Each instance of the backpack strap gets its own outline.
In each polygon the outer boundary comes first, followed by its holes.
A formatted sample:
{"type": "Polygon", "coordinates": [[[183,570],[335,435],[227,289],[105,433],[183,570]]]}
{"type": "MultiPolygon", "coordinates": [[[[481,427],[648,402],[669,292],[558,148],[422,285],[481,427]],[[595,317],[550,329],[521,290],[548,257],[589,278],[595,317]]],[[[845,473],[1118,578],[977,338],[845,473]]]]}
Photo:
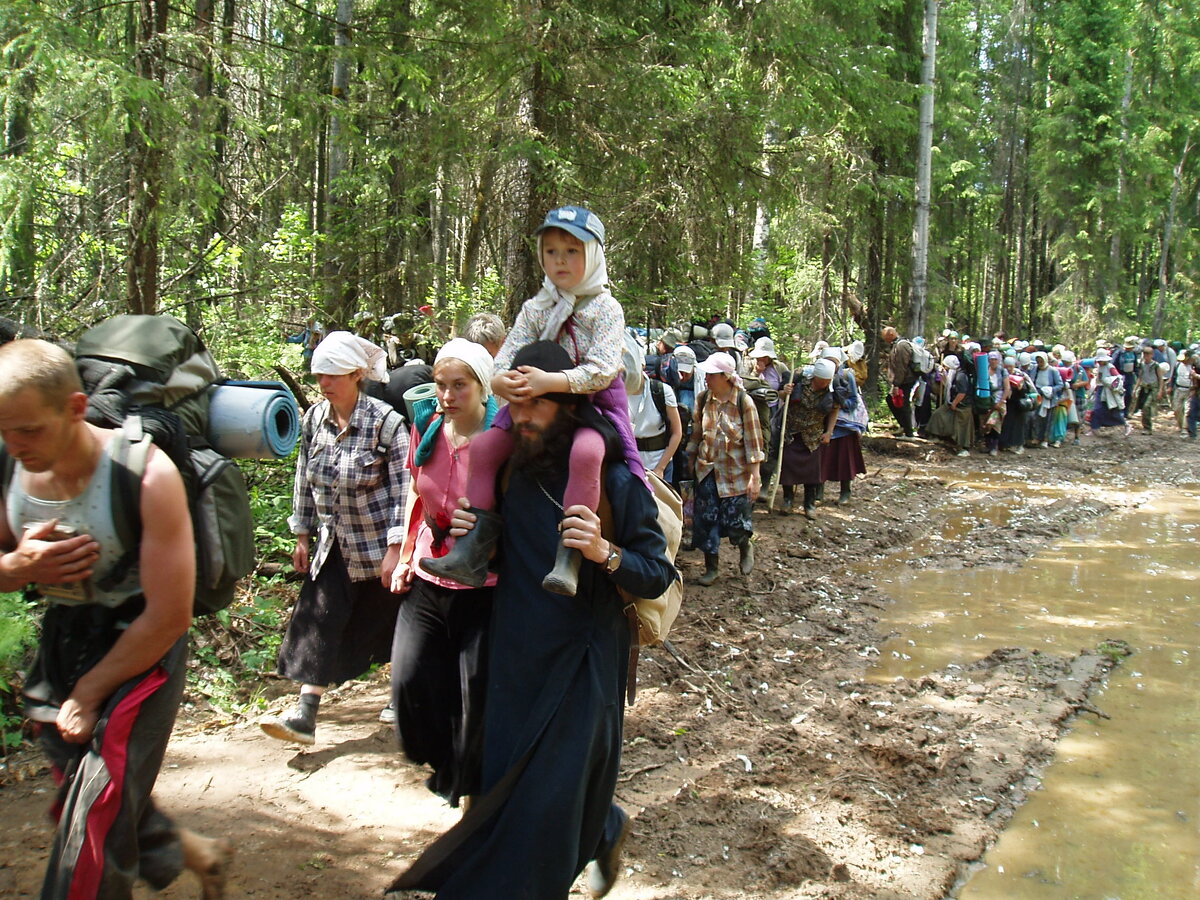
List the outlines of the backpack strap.
{"type": "Polygon", "coordinates": [[[104,591],[120,584],[139,560],[142,529],[140,502],[142,485],[152,444],[150,437],[144,430],[140,415],[130,415],[112,439],[112,483],[110,489],[111,516],[119,543],[123,550],[122,554],[104,578],[97,581],[97,586],[104,591]]]}
{"type": "Polygon", "coordinates": [[[665,394],[663,382],[651,379],[648,380],[651,396],[657,411],[665,427],[669,430],[669,425],[667,417],[665,394]]]}
{"type": "Polygon", "coordinates": [[[374,451],[379,457],[386,457],[395,439],[397,433],[404,424],[402,416],[395,409],[388,409],[384,416],[379,432],[378,439],[374,451]]]}

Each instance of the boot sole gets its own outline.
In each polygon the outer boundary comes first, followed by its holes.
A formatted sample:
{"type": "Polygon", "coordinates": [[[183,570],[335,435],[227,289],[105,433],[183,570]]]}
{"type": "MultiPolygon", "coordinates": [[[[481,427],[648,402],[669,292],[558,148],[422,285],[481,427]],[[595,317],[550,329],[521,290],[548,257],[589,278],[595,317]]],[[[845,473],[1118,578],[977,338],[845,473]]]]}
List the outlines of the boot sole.
{"type": "Polygon", "coordinates": [[[271,737],[285,742],[311,745],[315,744],[315,735],[298,731],[291,728],[277,719],[268,719],[260,722],[260,727],[264,733],[271,737]]]}
{"type": "Polygon", "coordinates": [[[553,575],[548,575],[543,579],[542,586],[544,590],[560,595],[571,597],[575,597],[577,592],[577,583],[568,582],[553,575]]]}

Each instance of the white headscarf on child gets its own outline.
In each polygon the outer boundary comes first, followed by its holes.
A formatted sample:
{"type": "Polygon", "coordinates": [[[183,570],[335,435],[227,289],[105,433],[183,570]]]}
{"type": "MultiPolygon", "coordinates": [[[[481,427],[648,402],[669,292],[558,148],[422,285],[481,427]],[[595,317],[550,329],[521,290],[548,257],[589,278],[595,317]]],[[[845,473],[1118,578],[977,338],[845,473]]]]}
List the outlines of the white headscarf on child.
{"type": "MultiPolygon", "coordinates": [[[[608,279],[603,245],[597,240],[584,242],[585,254],[585,269],[583,278],[573,291],[561,291],[554,285],[549,276],[545,276],[541,290],[530,302],[534,308],[551,308],[551,313],[540,335],[540,339],[556,341],[563,326],[574,311],[578,300],[592,297],[605,292],[608,279]]],[[[538,234],[537,244],[538,260],[542,265],[542,234],[538,234]]]]}
{"type": "Polygon", "coordinates": [[[389,379],[386,351],[368,340],[346,331],[335,331],[328,334],[318,345],[313,353],[311,371],[315,374],[344,375],[364,369],[366,379],[387,383],[389,379]]]}

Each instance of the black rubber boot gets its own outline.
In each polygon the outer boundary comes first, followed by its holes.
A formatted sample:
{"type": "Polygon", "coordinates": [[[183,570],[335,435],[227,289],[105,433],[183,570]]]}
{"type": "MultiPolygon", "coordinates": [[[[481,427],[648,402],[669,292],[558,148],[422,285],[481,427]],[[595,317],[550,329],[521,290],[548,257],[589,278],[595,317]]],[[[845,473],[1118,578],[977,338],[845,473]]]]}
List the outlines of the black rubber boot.
{"type": "Polygon", "coordinates": [[[260,727],[269,736],[283,741],[310,745],[315,742],[315,721],[321,697],[317,694],[305,693],[300,695],[297,704],[287,713],[265,719],[260,722],[260,727]]]}
{"type": "Polygon", "coordinates": [[[740,570],[743,575],[750,575],[753,570],[755,560],[754,555],[753,543],[749,537],[739,546],[740,562],[740,570]]]}
{"type": "Polygon", "coordinates": [[[838,505],[844,506],[849,504],[851,499],[851,482],[847,480],[840,482],[841,490],[838,500],[838,505]]]}
{"type": "Polygon", "coordinates": [[[498,514],[492,511],[471,507],[466,510],[478,516],[475,527],[458,539],[446,556],[435,558],[423,558],[418,562],[422,569],[430,574],[476,588],[484,586],[488,573],[488,563],[501,531],[502,519],[498,514]]]}
{"type": "Polygon", "coordinates": [[[814,518],[814,511],[816,503],[817,485],[807,484],[804,487],[804,495],[803,508],[805,517],[809,519],[814,518]]]}
{"type": "Polygon", "coordinates": [[[780,511],[781,515],[791,515],[794,509],[794,488],[790,485],[783,485],[783,502],[780,511]]]}
{"type": "Polygon", "coordinates": [[[717,578],[719,565],[719,553],[705,553],[705,572],[697,579],[697,583],[703,586],[711,586],[717,578]]]}
{"type": "Polygon", "coordinates": [[[570,597],[575,597],[577,590],[579,573],[582,560],[581,551],[573,548],[567,548],[561,542],[558,546],[554,568],[551,572],[546,575],[542,583],[543,589],[558,594],[570,597]]]}
{"type": "Polygon", "coordinates": [[[814,500],[820,502],[824,500],[825,483],[821,482],[815,486],[816,490],[814,500]]]}

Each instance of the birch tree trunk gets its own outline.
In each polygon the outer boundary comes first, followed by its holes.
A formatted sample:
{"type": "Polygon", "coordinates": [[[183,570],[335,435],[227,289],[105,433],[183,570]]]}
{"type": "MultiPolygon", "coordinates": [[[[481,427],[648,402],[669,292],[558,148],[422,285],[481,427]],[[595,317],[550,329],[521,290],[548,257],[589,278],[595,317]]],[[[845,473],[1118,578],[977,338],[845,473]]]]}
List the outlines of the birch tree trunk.
{"type": "Polygon", "coordinates": [[[938,7],[940,0],[926,0],[923,40],[923,54],[919,119],[916,187],[916,206],[913,233],[913,261],[909,316],[909,334],[922,335],[925,329],[928,288],[928,254],[931,195],[931,166],[938,7]]]}
{"type": "Polygon", "coordinates": [[[344,327],[350,321],[357,298],[356,279],[351,276],[351,262],[353,255],[347,243],[348,208],[350,201],[341,180],[349,164],[348,140],[343,120],[347,103],[350,75],[349,49],[352,42],[350,28],[354,12],[354,0],[338,0],[335,16],[335,44],[331,91],[336,107],[329,119],[326,191],[329,249],[324,268],[330,303],[329,311],[336,327],[344,327]]]}
{"type": "Polygon", "coordinates": [[[1152,336],[1157,337],[1162,335],[1165,323],[1168,280],[1168,263],[1184,169],[1191,147],[1190,137],[1186,142],[1174,172],[1172,191],[1162,233],[1158,278],[1159,288],[1157,304],[1152,326],[1152,336]]]}

